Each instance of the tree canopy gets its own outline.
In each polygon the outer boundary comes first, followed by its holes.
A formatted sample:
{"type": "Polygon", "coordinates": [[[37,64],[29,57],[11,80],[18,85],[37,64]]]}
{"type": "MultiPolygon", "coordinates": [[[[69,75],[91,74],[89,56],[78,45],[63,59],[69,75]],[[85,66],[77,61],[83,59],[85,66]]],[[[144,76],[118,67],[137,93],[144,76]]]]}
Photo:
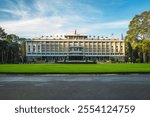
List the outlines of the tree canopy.
{"type": "Polygon", "coordinates": [[[150,38],[150,11],[146,11],[140,14],[141,15],[136,15],[130,22],[129,26],[129,30],[127,32],[127,36],[129,41],[135,41],[139,39],[141,39],[150,38]]]}
{"type": "Polygon", "coordinates": [[[1,26],[0,28],[0,62],[1,64],[10,63],[17,63],[24,62],[25,60],[25,39],[19,38],[20,37],[14,34],[7,34],[3,28],[1,26]],[[20,42],[22,43],[19,43],[20,42]]]}
{"type": "Polygon", "coordinates": [[[126,50],[127,56],[128,57],[130,58],[131,62],[135,62],[137,60],[135,59],[140,59],[141,62],[149,62],[150,60],[148,52],[144,50],[148,50],[150,51],[149,43],[150,37],[150,11],[144,11],[144,12],[140,14],[135,16],[130,22],[129,26],[129,30],[127,31],[127,35],[125,39],[126,44],[127,48],[126,50]],[[135,55],[136,54],[138,55],[135,55]]]}

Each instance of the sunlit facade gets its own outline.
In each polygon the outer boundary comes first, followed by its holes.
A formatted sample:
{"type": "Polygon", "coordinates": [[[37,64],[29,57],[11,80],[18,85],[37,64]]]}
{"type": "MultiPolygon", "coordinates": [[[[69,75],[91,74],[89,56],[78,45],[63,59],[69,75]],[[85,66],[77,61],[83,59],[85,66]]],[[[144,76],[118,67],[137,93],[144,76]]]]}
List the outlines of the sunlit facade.
{"type": "Polygon", "coordinates": [[[35,62],[45,61],[49,62],[56,61],[65,61],[63,62],[70,61],[93,61],[102,62],[110,60],[114,60],[122,62],[124,61],[125,53],[125,44],[123,40],[121,40],[113,38],[106,38],[92,37],[85,35],[81,35],[75,34],[73,35],[67,35],[58,37],[58,36],[54,38],[50,37],[35,38],[26,41],[26,54],[28,61],[37,61],[35,62]]]}

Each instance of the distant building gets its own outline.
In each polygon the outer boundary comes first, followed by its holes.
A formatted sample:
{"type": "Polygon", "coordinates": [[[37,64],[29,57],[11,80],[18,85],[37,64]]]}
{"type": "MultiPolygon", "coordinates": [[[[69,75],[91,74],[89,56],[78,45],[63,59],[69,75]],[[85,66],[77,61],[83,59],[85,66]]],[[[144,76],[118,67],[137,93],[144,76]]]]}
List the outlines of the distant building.
{"type": "Polygon", "coordinates": [[[54,61],[65,61],[63,62],[70,61],[99,61],[101,62],[111,60],[124,62],[125,52],[125,45],[124,40],[121,40],[113,38],[102,38],[94,36],[95,37],[84,35],[80,35],[75,33],[74,35],[65,35],[63,38],[62,34],[59,39],[59,36],[56,36],[56,38],[52,37],[52,36],[44,38],[43,36],[40,38],[35,38],[26,41],[26,54],[28,61],[45,61],[49,62],[54,61]]]}

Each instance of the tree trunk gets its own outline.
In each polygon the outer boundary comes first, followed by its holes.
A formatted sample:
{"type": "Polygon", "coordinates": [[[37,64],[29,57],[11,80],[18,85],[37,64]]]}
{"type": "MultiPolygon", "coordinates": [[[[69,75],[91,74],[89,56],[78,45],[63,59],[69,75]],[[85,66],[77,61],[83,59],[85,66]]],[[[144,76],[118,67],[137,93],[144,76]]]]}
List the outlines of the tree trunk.
{"type": "Polygon", "coordinates": [[[3,49],[1,55],[2,53],[2,65],[3,63],[3,49]]]}
{"type": "Polygon", "coordinates": [[[8,55],[9,51],[7,51],[6,56],[6,63],[8,63],[8,55]]]}
{"type": "Polygon", "coordinates": [[[139,56],[140,60],[140,63],[143,63],[143,53],[141,51],[139,56]]]}
{"type": "Polygon", "coordinates": [[[149,58],[147,52],[146,54],[146,63],[150,62],[149,61],[149,58]]]}
{"type": "Polygon", "coordinates": [[[10,62],[13,63],[13,53],[11,49],[11,51],[10,62]]]}
{"type": "Polygon", "coordinates": [[[145,64],[146,60],[146,53],[144,51],[143,56],[143,61],[145,64]]]}

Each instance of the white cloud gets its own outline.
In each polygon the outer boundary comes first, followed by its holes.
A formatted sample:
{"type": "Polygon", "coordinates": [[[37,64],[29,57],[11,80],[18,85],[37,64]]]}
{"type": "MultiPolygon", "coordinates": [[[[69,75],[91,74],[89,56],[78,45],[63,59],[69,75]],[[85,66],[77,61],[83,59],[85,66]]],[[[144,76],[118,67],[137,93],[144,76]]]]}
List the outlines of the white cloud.
{"type": "Polygon", "coordinates": [[[11,16],[13,17],[14,16],[19,18],[17,19],[21,18],[19,19],[28,19],[26,18],[30,17],[30,12],[31,14],[30,10],[32,10],[27,6],[26,5],[23,0],[19,0],[16,2],[14,2],[10,0],[8,0],[7,3],[9,6],[9,7],[4,8],[0,8],[0,12],[2,12],[7,13],[11,15],[10,17],[11,20],[11,16]]]}
{"type": "Polygon", "coordinates": [[[61,11],[62,13],[61,9],[63,9],[65,11],[66,8],[67,10],[70,6],[68,5],[71,5],[67,3],[69,3],[68,0],[64,1],[66,0],[36,0],[35,4],[34,5],[35,8],[38,12],[38,16],[41,15],[47,15],[47,13],[50,13],[52,15],[58,15],[61,11]],[[64,5],[65,3],[65,7],[64,5]]]}
{"type": "Polygon", "coordinates": [[[23,10],[11,9],[0,9],[0,12],[8,13],[12,15],[14,15],[21,18],[25,18],[28,14],[27,11],[23,10]]]}
{"type": "Polygon", "coordinates": [[[93,19],[96,13],[100,18],[103,13],[100,9],[96,9],[92,6],[88,4],[78,3],[75,2],[77,1],[69,0],[35,0],[35,2],[33,6],[33,8],[28,8],[23,1],[20,0],[20,2],[18,2],[16,7],[12,7],[8,9],[0,9],[0,11],[9,13],[13,15],[19,16],[20,18],[19,20],[11,21],[10,20],[6,21],[1,21],[0,24],[4,29],[6,29],[7,33],[14,33],[22,37],[38,37],[42,35],[49,35],[54,34],[52,35],[60,34],[64,34],[73,33],[74,30],[77,29],[79,33],[88,33],[93,32],[98,30],[100,31],[104,29],[118,29],[127,28],[129,22],[128,20],[124,20],[112,22],[103,22],[99,21],[95,22],[92,23],[91,19],[93,19]],[[86,17],[90,15],[91,13],[90,17],[86,17]]]}
{"type": "Polygon", "coordinates": [[[32,37],[38,37],[42,35],[49,35],[54,34],[52,35],[61,34],[73,33],[74,30],[77,29],[79,33],[88,33],[93,32],[98,30],[111,29],[127,28],[129,21],[117,21],[113,22],[97,23],[94,24],[82,23],[81,24],[77,26],[78,23],[82,22],[82,18],[81,20],[80,17],[72,18],[65,17],[61,17],[57,16],[58,17],[40,18],[38,18],[29,20],[13,21],[5,22],[1,22],[0,25],[5,28],[8,33],[14,33],[21,36],[32,37]]]}
{"type": "Polygon", "coordinates": [[[34,37],[32,36],[37,36],[45,34],[49,34],[51,33],[58,32],[55,30],[59,30],[65,21],[65,19],[60,19],[59,17],[57,18],[58,17],[55,17],[51,18],[39,18],[28,20],[14,21],[4,22],[0,24],[1,26],[5,28],[8,33],[13,33],[17,34],[21,36],[29,36],[34,37]]]}

